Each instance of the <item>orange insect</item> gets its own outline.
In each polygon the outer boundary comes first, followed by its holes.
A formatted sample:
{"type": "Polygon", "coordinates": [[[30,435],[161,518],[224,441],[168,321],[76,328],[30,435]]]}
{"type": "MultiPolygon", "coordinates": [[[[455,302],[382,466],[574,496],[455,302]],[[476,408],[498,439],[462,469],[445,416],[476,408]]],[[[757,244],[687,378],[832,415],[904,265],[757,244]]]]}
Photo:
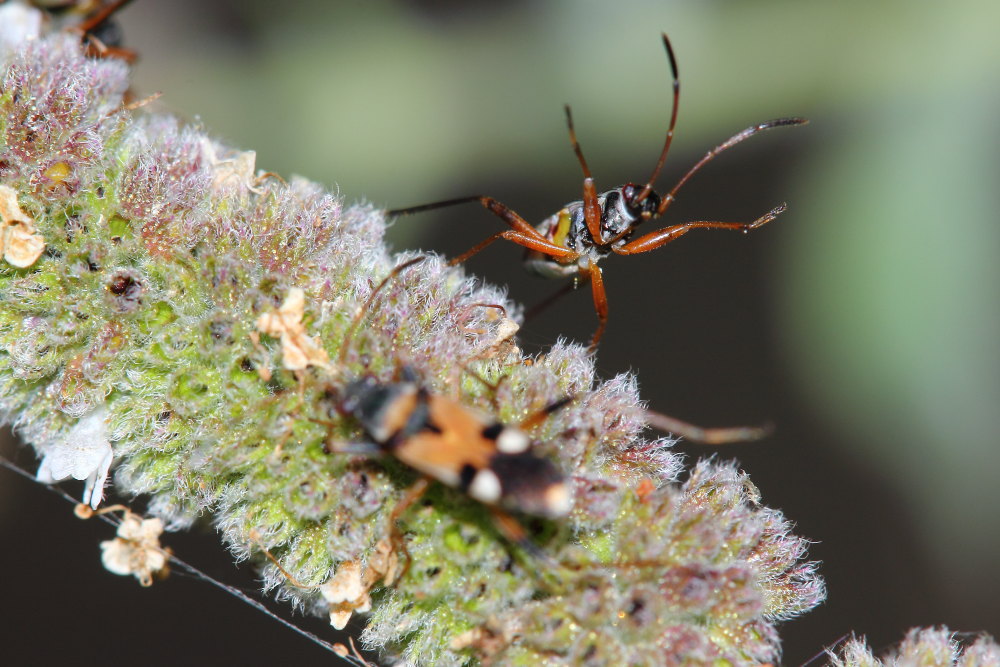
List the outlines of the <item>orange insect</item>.
{"type": "Polygon", "coordinates": [[[572,282],[555,296],[560,296],[576,286],[590,281],[598,325],[590,344],[591,351],[595,349],[603,335],[608,320],[608,302],[599,261],[610,254],[631,255],[648,252],[673,241],[694,229],[723,229],[747,232],[773,220],[786,209],[783,203],[752,222],[692,221],[673,225],[633,238],[640,224],[662,216],[676,199],[677,192],[694,174],[720,153],[764,130],[776,127],[806,124],[807,120],[795,117],[783,118],[756,124],[738,133],[711,150],[688,171],[665,196],[658,195],[653,188],[663,166],[672,141],[678,113],[679,81],[675,57],[667,35],[662,36],[673,76],[673,105],[663,149],[649,179],[642,185],[629,183],[599,194],[575,134],[570,107],[565,107],[571,143],[584,175],[582,200],[571,202],[534,227],[509,207],[489,196],[477,195],[387,211],[387,215],[405,215],[468,202],[477,202],[502,220],[510,228],[495,234],[452,260],[452,264],[462,263],[502,237],[526,248],[524,260],[528,270],[544,278],[572,278],[572,282]]]}

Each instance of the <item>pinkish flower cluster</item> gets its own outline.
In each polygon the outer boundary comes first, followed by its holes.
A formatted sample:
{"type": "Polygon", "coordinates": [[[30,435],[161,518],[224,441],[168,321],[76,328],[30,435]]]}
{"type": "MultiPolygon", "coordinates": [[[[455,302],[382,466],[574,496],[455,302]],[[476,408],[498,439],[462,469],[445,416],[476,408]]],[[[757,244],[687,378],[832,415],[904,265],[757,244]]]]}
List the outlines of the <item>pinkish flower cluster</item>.
{"type": "MultiPolygon", "coordinates": [[[[415,664],[460,665],[480,660],[518,664],[773,663],[781,653],[774,623],[808,611],[824,598],[823,584],[783,515],[759,504],[749,480],[731,464],[699,462],[683,484],[676,481],[682,469],[667,440],[649,440],[634,377],[626,375],[599,382],[585,349],[560,342],[542,355],[525,359],[512,340],[517,310],[502,293],[432,255],[401,272],[391,270],[415,254],[390,255],[383,242],[384,215],[366,205],[348,205],[316,184],[256,173],[252,153],[229,150],[172,118],[136,112],[124,103],[129,68],[121,61],[86,57],[78,35],[0,35],[0,187],[7,188],[45,246],[34,263],[0,265],[0,412],[43,457],[40,478],[86,480],[86,500],[97,507],[110,468],[120,493],[148,495],[151,513],[176,530],[199,519],[213,522],[237,557],[256,559],[276,593],[340,623],[351,613],[370,613],[363,641],[415,664]],[[572,490],[572,511],[562,519],[524,519],[525,543],[505,538],[490,508],[445,484],[433,482],[420,503],[399,504],[418,475],[394,457],[362,454],[362,427],[341,405],[351,382],[366,376],[391,386],[404,372],[415,376],[427,396],[444,396],[499,423],[515,424],[565,396],[574,400],[526,428],[534,453],[553,462],[572,490]]],[[[133,570],[148,579],[152,564],[133,570]]]]}
{"type": "Polygon", "coordinates": [[[850,638],[841,649],[828,651],[828,664],[832,667],[1000,667],[1000,646],[990,636],[964,637],[963,641],[945,627],[937,628],[916,628],[909,631],[902,643],[880,658],[876,657],[863,639],[850,638]]]}

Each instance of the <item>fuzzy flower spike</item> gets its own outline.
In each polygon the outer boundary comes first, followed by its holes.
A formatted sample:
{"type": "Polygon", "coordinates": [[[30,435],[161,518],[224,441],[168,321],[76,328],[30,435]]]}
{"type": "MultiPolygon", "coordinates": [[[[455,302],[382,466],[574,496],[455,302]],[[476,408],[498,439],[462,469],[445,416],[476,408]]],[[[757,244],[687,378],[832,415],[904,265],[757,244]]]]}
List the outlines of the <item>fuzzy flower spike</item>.
{"type": "Polygon", "coordinates": [[[124,495],[146,494],[152,514],[174,529],[209,519],[236,556],[259,562],[269,589],[340,625],[348,614],[368,614],[362,642],[414,665],[518,664],[629,665],[776,662],[781,651],[774,625],[815,607],[825,594],[814,564],[804,561],[806,545],[780,513],[748,498],[749,481],[733,464],[702,461],[678,484],[679,459],[642,435],[646,420],[632,375],[598,382],[585,349],[561,342],[529,361],[509,342],[514,328],[503,314],[519,312],[499,290],[431,255],[374,290],[410,254],[390,256],[383,242],[384,215],[367,205],[350,205],[308,180],[257,177],[249,160],[168,116],[135,113],[123,105],[129,67],[119,60],[86,58],[78,35],[54,34],[0,43],[0,174],[7,233],[22,260],[0,264],[0,414],[44,457],[40,476],[85,478],[94,505],[113,456],[115,488],[124,495]],[[527,537],[545,558],[534,557],[499,533],[490,506],[435,477],[418,503],[399,503],[421,475],[390,452],[377,457],[363,451],[371,436],[340,403],[350,382],[369,376],[385,387],[399,387],[404,367],[413,375],[414,407],[442,397],[494,424],[525,426],[506,446],[527,447],[568,483],[564,517],[520,517],[527,537]],[[566,395],[575,399],[548,414],[543,409],[566,395]],[[364,322],[349,335],[360,311],[364,322]]]}

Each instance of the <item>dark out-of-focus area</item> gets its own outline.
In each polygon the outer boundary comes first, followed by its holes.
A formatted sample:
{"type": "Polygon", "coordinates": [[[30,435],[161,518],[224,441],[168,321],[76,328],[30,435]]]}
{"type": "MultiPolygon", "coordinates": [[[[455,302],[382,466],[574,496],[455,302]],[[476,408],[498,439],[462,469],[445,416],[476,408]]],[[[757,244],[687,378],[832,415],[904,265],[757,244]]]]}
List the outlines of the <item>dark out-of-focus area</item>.
{"type": "MultiPolygon", "coordinates": [[[[663,224],[696,219],[750,221],[785,200],[789,212],[751,235],[701,231],[644,256],[610,258],[604,265],[611,315],[597,360],[602,377],[634,370],[653,409],[710,426],[773,421],[773,438],[716,452],[740,460],[770,506],[782,509],[810,539],[830,591],[824,606],[782,626],[786,665],[799,665],[852,629],[882,650],[915,625],[946,624],[954,630],[1000,632],[1000,448],[997,441],[1000,398],[1000,45],[1000,4],[986,0],[951,3],[736,1],[486,2],[373,0],[368,2],[136,0],[120,16],[126,43],[141,52],[134,85],[139,96],[162,91],[158,105],[206,127],[224,142],[256,150],[258,168],[320,181],[352,200],[399,207],[476,193],[490,194],[536,222],[581,195],[581,172],[568,143],[561,104],[573,104],[578,135],[600,189],[647,179],[662,145],[671,100],[669,69],[659,35],[668,32],[678,58],[682,92],[676,139],[660,185],[667,189],[703,152],[749,124],[781,116],[806,115],[811,126],[771,130],[724,154],[685,186],[663,224]]],[[[6,664],[231,664],[322,663],[329,655],[201,581],[175,577],[148,590],[101,569],[97,543],[112,537],[109,527],[72,518],[70,507],[41,488],[0,471],[0,524],[6,608],[0,634],[6,664]]],[[[395,248],[430,248],[452,257],[503,227],[490,213],[470,205],[400,219],[389,233],[395,248]]],[[[587,290],[564,299],[521,329],[525,348],[537,352],[563,335],[586,342],[596,322],[587,290]]],[[[468,268],[529,305],[557,287],[524,274],[517,247],[498,243],[468,263],[468,268]]],[[[211,531],[165,537],[181,557],[245,588],[256,585],[248,566],[235,571],[211,531]]],[[[323,620],[297,618],[330,639],[323,620]]],[[[34,471],[31,452],[19,451],[17,459],[34,471]]],[[[684,444],[691,458],[713,452],[684,444]]]]}

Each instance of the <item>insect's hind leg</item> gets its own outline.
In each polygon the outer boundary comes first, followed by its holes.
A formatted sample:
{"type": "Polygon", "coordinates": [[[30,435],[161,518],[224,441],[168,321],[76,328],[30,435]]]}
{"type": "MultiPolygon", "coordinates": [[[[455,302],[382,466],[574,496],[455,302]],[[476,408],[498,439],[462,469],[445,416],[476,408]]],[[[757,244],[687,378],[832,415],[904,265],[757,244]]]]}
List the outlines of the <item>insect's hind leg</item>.
{"type": "Polygon", "coordinates": [[[501,238],[504,238],[520,245],[552,257],[573,259],[579,256],[576,252],[552,243],[543,236],[529,223],[511,208],[491,197],[480,195],[454,199],[401,209],[386,210],[388,216],[406,215],[466,203],[477,202],[507,224],[511,229],[493,235],[452,260],[448,263],[454,265],[462,263],[501,238]]]}

